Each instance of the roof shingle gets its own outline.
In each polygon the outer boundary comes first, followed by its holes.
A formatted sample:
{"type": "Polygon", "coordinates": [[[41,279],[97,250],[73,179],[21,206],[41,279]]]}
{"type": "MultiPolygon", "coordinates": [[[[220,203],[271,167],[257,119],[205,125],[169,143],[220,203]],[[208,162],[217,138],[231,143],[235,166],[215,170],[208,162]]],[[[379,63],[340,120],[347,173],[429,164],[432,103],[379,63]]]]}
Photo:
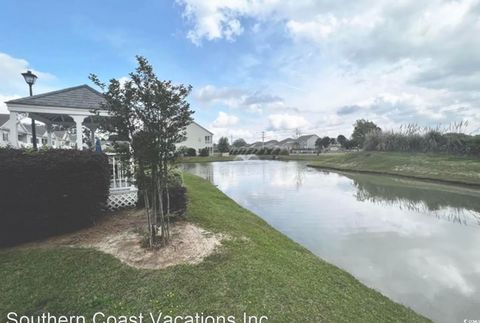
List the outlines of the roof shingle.
{"type": "Polygon", "coordinates": [[[61,107],[79,109],[89,109],[87,110],[100,109],[105,100],[102,94],[94,89],[87,85],[83,85],[55,91],[8,101],[6,105],[10,104],[33,105],[38,106],[61,107]]]}

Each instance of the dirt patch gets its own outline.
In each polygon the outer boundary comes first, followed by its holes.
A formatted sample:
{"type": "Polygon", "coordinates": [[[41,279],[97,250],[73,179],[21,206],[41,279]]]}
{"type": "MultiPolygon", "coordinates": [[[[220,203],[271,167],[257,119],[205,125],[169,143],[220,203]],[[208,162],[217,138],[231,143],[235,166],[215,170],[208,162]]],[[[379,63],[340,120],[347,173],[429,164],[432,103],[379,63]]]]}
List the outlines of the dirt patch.
{"type": "Polygon", "coordinates": [[[168,246],[152,250],[142,248],[141,243],[143,237],[141,233],[145,227],[145,217],[142,210],[117,212],[104,218],[94,226],[74,233],[52,238],[34,245],[39,246],[67,246],[92,248],[112,255],[128,265],[138,268],[149,269],[160,269],[181,264],[198,264],[206,257],[213,253],[221,244],[223,236],[211,233],[187,221],[177,221],[171,225],[171,240],[168,246]]]}

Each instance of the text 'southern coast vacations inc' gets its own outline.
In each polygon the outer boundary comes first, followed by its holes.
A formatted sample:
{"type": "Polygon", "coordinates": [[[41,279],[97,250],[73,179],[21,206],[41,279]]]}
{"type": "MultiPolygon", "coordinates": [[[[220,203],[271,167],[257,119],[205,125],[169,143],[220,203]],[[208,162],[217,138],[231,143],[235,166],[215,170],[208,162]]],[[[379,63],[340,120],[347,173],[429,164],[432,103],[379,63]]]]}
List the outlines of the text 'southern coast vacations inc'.
{"type": "Polygon", "coordinates": [[[339,1],[194,0],[140,1],[31,1],[1,0],[0,9],[0,323],[213,323],[328,322],[480,322],[480,59],[480,0],[388,1],[375,0],[339,1]]]}
{"type": "Polygon", "coordinates": [[[266,316],[257,317],[248,315],[246,312],[238,318],[233,315],[224,316],[218,315],[219,316],[206,315],[203,313],[197,313],[190,315],[177,316],[167,315],[161,312],[157,313],[150,313],[146,314],[140,313],[136,315],[122,315],[116,316],[112,315],[108,315],[102,312],[95,312],[92,317],[86,317],[82,315],[72,315],[68,316],[62,315],[57,316],[49,313],[43,313],[38,316],[31,316],[19,315],[14,312],[7,313],[7,323],[84,323],[88,322],[99,323],[210,323],[235,323],[239,322],[246,323],[263,323],[269,321],[266,316]]]}

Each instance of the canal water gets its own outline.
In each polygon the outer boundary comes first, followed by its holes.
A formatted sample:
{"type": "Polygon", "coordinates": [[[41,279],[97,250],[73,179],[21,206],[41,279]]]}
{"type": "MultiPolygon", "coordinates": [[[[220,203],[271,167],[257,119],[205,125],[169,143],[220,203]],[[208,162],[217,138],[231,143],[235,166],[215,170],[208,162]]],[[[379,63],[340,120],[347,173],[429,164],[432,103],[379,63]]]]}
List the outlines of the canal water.
{"type": "Polygon", "coordinates": [[[303,162],[296,161],[239,161],[184,165],[186,170],[209,180],[236,202],[260,216],[275,228],[325,260],[338,266],[349,272],[366,285],[438,322],[462,322],[466,319],[480,320],[480,191],[472,189],[385,176],[345,173],[326,172],[307,167],[303,162]]]}

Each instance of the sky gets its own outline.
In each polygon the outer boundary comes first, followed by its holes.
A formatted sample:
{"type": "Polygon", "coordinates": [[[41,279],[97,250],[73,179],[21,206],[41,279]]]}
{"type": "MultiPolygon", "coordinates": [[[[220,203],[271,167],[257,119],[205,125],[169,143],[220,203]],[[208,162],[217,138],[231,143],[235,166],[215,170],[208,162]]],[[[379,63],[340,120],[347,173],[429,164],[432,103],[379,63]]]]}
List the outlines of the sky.
{"type": "Polygon", "coordinates": [[[124,0],[38,1],[0,0],[0,113],[7,113],[4,101],[28,95],[28,88],[20,74],[29,69],[39,76],[33,92],[39,93],[82,84],[91,84],[87,76],[93,72],[103,80],[126,77],[135,67],[135,55],[143,55],[151,62],[159,78],[192,85],[193,89],[189,97],[195,120],[212,131],[216,137],[243,138],[250,142],[261,140],[263,131],[266,140],[315,133],[321,136],[351,135],[354,121],[361,118],[372,120],[385,130],[399,129],[401,125],[414,123],[421,127],[438,127],[445,129],[458,122],[467,121],[465,133],[480,134],[480,0],[443,1],[387,0],[224,0],[128,1],[124,0]]]}

